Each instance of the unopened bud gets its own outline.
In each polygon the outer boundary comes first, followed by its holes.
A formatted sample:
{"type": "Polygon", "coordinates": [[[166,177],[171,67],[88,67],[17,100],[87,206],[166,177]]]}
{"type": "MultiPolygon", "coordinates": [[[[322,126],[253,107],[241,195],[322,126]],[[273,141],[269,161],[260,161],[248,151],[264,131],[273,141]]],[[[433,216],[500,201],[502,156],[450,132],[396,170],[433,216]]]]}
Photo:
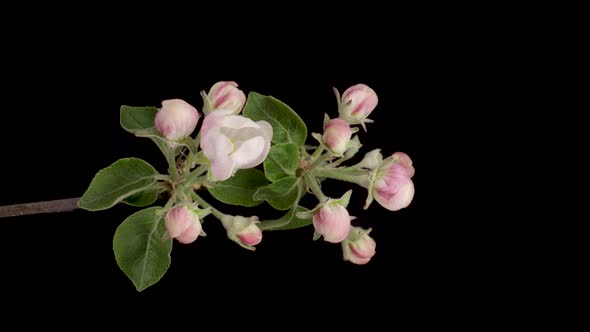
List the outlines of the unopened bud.
{"type": "Polygon", "coordinates": [[[340,118],[344,119],[352,124],[361,124],[365,122],[370,113],[374,110],[378,103],[378,97],[374,90],[364,84],[358,84],[349,88],[342,94],[339,106],[339,110],[340,118]]]}
{"type": "Polygon", "coordinates": [[[213,111],[218,110],[226,110],[231,111],[231,114],[239,114],[246,100],[244,92],[237,88],[238,86],[237,82],[227,81],[222,81],[214,84],[209,91],[209,92],[204,98],[206,99],[204,108],[203,110],[206,115],[213,111]]]}
{"type": "Polygon", "coordinates": [[[162,100],[162,106],[156,114],[154,125],[159,132],[168,139],[172,141],[179,141],[191,135],[195,129],[199,119],[199,114],[195,107],[180,99],[162,100]]]}
{"type": "Polygon", "coordinates": [[[357,227],[353,227],[347,240],[343,244],[343,249],[344,259],[358,265],[363,265],[369,262],[376,252],[376,242],[369,236],[370,230],[366,230],[357,227]]]}
{"type": "Polygon", "coordinates": [[[187,244],[195,241],[201,233],[202,227],[197,214],[189,208],[185,206],[179,206],[173,208],[168,211],[165,217],[165,224],[170,238],[174,238],[181,243],[187,244]]]}
{"type": "Polygon", "coordinates": [[[341,155],[345,152],[351,139],[352,131],[349,124],[345,121],[341,119],[337,118],[329,120],[324,127],[323,141],[333,153],[341,155]]]}
{"type": "Polygon", "coordinates": [[[333,243],[338,243],[344,240],[348,236],[351,225],[350,221],[351,218],[347,210],[343,205],[336,203],[329,203],[317,210],[313,217],[313,224],[317,233],[323,236],[325,241],[333,243]]]}

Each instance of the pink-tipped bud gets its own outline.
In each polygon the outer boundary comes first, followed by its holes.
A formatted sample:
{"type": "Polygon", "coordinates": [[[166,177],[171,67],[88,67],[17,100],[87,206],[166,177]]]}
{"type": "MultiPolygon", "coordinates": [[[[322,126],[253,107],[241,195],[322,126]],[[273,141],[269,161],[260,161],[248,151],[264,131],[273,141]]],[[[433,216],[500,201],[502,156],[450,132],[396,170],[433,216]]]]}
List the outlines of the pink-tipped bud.
{"type": "Polygon", "coordinates": [[[262,239],[262,232],[257,225],[259,222],[257,217],[247,217],[239,216],[225,215],[221,220],[229,238],[243,247],[250,250],[255,250],[254,246],[259,244],[262,239]]]}
{"type": "Polygon", "coordinates": [[[324,127],[323,141],[333,153],[341,155],[346,151],[352,135],[352,131],[350,125],[344,120],[337,118],[328,121],[324,127]]]}
{"type": "Polygon", "coordinates": [[[227,110],[231,111],[231,114],[239,114],[246,100],[244,92],[237,88],[238,84],[231,81],[222,81],[214,84],[209,91],[208,96],[209,104],[204,110],[207,115],[210,111],[221,110],[227,110]]]}
{"type": "Polygon", "coordinates": [[[260,243],[262,239],[262,232],[258,226],[254,222],[247,227],[241,231],[236,234],[241,243],[248,246],[254,246],[260,243]]]}
{"type": "Polygon", "coordinates": [[[411,203],[414,195],[414,186],[411,178],[414,174],[414,170],[411,159],[404,153],[400,152],[396,152],[390,157],[384,160],[383,164],[377,172],[373,186],[373,195],[377,202],[387,209],[392,211],[396,211],[406,207],[411,203]]]}
{"type": "Polygon", "coordinates": [[[165,217],[165,224],[170,238],[174,238],[181,243],[186,244],[194,242],[197,239],[201,232],[202,228],[199,218],[196,213],[186,206],[177,206],[168,211],[165,217]]]}
{"type": "Polygon", "coordinates": [[[179,141],[191,135],[195,129],[199,119],[199,114],[195,107],[180,99],[174,99],[162,101],[162,106],[155,116],[155,128],[164,136],[168,139],[174,141],[179,141]]]}
{"type": "Polygon", "coordinates": [[[352,123],[362,123],[376,107],[378,103],[378,97],[374,90],[364,84],[357,84],[347,89],[342,95],[339,108],[340,117],[352,123]]]}
{"type": "Polygon", "coordinates": [[[347,247],[344,248],[344,259],[351,262],[355,264],[362,265],[368,263],[375,254],[376,250],[376,242],[369,235],[370,230],[368,231],[359,228],[355,228],[351,233],[351,235],[347,241],[343,244],[347,247]]]}
{"type": "Polygon", "coordinates": [[[317,211],[313,217],[313,224],[317,233],[322,235],[325,241],[333,243],[340,243],[348,236],[351,226],[350,222],[351,218],[346,208],[338,203],[332,203],[323,206],[317,211]]]}

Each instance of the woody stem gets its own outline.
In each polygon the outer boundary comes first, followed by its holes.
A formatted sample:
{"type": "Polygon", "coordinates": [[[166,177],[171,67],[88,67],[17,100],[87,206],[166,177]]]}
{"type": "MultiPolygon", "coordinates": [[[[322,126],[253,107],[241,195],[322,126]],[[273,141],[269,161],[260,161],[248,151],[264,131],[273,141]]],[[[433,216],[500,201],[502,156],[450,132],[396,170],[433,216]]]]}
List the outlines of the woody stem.
{"type": "Polygon", "coordinates": [[[78,202],[80,198],[78,197],[73,198],[36,202],[19,204],[0,206],[0,218],[19,216],[37,214],[62,212],[75,211],[78,207],[78,202]]]}

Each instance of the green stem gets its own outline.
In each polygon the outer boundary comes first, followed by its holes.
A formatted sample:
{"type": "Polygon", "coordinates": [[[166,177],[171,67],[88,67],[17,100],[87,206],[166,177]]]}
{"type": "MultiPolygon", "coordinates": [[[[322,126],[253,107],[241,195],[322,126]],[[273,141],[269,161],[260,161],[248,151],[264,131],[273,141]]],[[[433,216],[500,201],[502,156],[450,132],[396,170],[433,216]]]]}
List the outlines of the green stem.
{"type": "Polygon", "coordinates": [[[319,166],[319,165],[328,159],[332,156],[331,153],[325,153],[319,157],[309,165],[308,170],[312,170],[319,166]]]}
{"type": "Polygon", "coordinates": [[[308,174],[308,175],[305,176],[306,181],[313,194],[317,197],[320,202],[324,202],[328,200],[328,198],[322,191],[318,181],[316,178],[308,174]]]}
{"type": "Polygon", "coordinates": [[[171,191],[169,186],[164,183],[160,183],[162,182],[158,183],[157,182],[157,187],[156,187],[159,195],[165,192],[169,192],[171,191]]]}
{"type": "Polygon", "coordinates": [[[176,195],[174,194],[172,195],[171,195],[168,201],[164,207],[164,210],[167,210],[171,208],[175,202],[176,200],[176,195]]]}
{"type": "Polygon", "coordinates": [[[174,182],[179,177],[179,173],[176,167],[176,163],[174,149],[170,146],[168,141],[166,139],[157,137],[153,137],[152,140],[158,147],[163,154],[168,164],[168,172],[174,182]]]}
{"type": "Polygon", "coordinates": [[[323,177],[345,181],[353,183],[365,188],[369,188],[370,184],[370,176],[369,171],[359,170],[355,170],[348,168],[319,168],[311,170],[311,175],[316,176],[323,177]]]}
{"type": "Polygon", "coordinates": [[[325,147],[324,146],[320,144],[316,149],[309,159],[311,162],[312,163],[318,158],[325,149],[325,147]]]}
{"type": "Polygon", "coordinates": [[[343,162],[349,159],[350,158],[343,157],[330,164],[330,167],[334,168],[337,167],[343,162]]]}
{"type": "Polygon", "coordinates": [[[197,153],[194,153],[189,151],[189,154],[186,161],[185,165],[183,169],[183,173],[185,174],[189,173],[189,172],[193,165],[196,154],[197,153]]]}
{"type": "Polygon", "coordinates": [[[224,218],[225,214],[221,212],[212,206],[202,198],[196,193],[193,191],[191,194],[194,200],[205,209],[210,209],[211,213],[212,214],[221,221],[224,218]]]}
{"type": "Polygon", "coordinates": [[[322,163],[328,159],[333,155],[329,152],[322,154],[326,149],[323,145],[319,145],[309,159],[309,165],[307,169],[308,172],[319,166],[322,163]]]}
{"type": "Polygon", "coordinates": [[[173,153],[171,154],[167,154],[166,157],[168,164],[168,171],[173,181],[179,178],[180,175],[178,170],[176,166],[176,160],[173,153]]]}
{"type": "Polygon", "coordinates": [[[170,176],[168,175],[159,174],[155,176],[155,179],[159,181],[170,181],[170,176]]]}
{"type": "Polygon", "coordinates": [[[199,167],[187,174],[187,175],[184,181],[187,185],[192,186],[196,179],[200,176],[205,172],[207,171],[208,167],[207,165],[200,165],[199,167]]]}

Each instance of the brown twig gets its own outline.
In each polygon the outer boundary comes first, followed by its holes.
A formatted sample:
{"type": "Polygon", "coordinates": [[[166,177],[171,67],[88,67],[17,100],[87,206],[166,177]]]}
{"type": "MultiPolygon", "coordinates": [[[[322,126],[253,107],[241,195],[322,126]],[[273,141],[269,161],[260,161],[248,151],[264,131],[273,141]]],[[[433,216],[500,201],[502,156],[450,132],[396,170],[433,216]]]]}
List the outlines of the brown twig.
{"type": "Polygon", "coordinates": [[[38,202],[28,203],[0,206],[0,218],[19,216],[35,214],[49,213],[73,211],[78,208],[79,197],[73,198],[38,202]]]}

